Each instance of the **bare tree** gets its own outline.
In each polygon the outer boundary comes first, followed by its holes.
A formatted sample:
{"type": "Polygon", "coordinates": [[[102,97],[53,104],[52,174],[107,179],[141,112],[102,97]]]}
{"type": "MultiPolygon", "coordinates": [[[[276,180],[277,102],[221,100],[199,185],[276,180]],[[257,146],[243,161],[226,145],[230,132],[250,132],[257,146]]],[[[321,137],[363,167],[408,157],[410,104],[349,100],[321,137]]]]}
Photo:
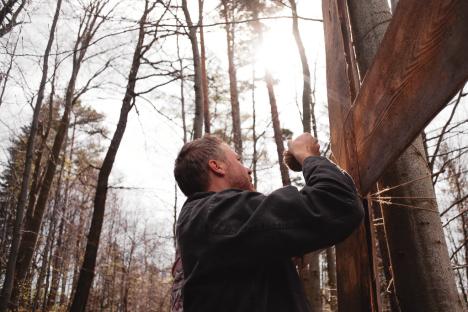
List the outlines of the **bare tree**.
{"type": "Polygon", "coordinates": [[[76,100],[74,92],[75,92],[76,80],[88,47],[92,39],[101,25],[106,20],[106,16],[102,17],[103,10],[108,1],[97,1],[87,6],[84,18],[81,21],[80,27],[74,47],[72,62],[73,63],[71,76],[67,88],[65,96],[64,110],[47,163],[42,184],[34,210],[33,217],[27,220],[19,248],[18,259],[16,266],[16,279],[13,294],[15,298],[19,293],[20,287],[25,278],[30,266],[39,231],[54,177],[60,154],[69,124],[69,115],[73,105],[76,100]]]}
{"type": "Polygon", "coordinates": [[[133,55],[131,67],[128,76],[126,91],[123,99],[118,123],[115,131],[99,172],[94,202],[94,208],[83,262],[78,280],[76,289],[71,306],[70,311],[85,311],[94,275],[97,255],[102,227],[104,219],[104,215],[108,189],[108,182],[119,147],[126,129],[128,116],[129,113],[135,104],[135,99],[138,94],[135,90],[139,69],[145,54],[149,51],[153,43],[158,40],[157,31],[159,23],[167,11],[167,6],[156,24],[152,39],[145,45],[145,36],[147,32],[145,26],[149,16],[159,2],[150,3],[150,0],[146,0],[144,10],[139,22],[138,40],[133,55]]]}
{"type": "MultiPolygon", "coordinates": [[[[21,188],[17,204],[15,221],[12,245],[11,245],[5,278],[2,293],[2,299],[0,303],[0,311],[6,311],[8,306],[13,288],[15,268],[20,247],[20,242],[23,219],[29,184],[34,153],[34,148],[37,132],[39,120],[39,115],[42,105],[48,73],[48,61],[54,38],[55,30],[60,12],[62,0],[58,0],[49,35],[49,39],[44,53],[42,74],[31,124],[28,140],[23,174],[21,188]]],[[[9,22],[12,23],[16,20],[16,16],[9,22]]],[[[21,1],[23,6],[25,1],[21,1]]],[[[6,8],[6,5],[2,10],[6,8]]]]}

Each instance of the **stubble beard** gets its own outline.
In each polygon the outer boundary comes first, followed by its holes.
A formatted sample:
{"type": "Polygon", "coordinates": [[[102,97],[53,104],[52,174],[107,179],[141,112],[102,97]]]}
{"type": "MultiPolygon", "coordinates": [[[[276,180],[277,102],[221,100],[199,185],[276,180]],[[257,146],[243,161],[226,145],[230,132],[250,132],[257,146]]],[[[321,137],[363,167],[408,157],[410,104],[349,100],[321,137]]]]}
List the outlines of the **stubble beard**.
{"type": "Polygon", "coordinates": [[[254,187],[249,176],[246,173],[245,175],[231,176],[229,178],[229,183],[232,188],[239,189],[247,191],[255,191],[254,187]]]}

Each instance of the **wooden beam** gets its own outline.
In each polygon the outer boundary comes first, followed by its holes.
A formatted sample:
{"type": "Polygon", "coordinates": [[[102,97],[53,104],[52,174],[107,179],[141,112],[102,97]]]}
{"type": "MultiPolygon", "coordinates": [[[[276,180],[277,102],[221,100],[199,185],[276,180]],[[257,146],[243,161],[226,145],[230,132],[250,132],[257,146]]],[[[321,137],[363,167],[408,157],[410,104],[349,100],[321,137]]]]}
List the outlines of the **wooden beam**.
{"type": "Polygon", "coordinates": [[[388,165],[396,159],[464,84],[468,77],[468,0],[463,0],[400,0],[399,4],[372,65],[365,77],[351,112],[354,125],[354,133],[362,194],[366,194],[388,165]]]}
{"type": "MultiPolygon", "coordinates": [[[[344,0],[324,0],[322,4],[324,20],[325,42],[326,46],[328,103],[333,159],[353,177],[359,186],[359,169],[356,156],[354,137],[354,122],[351,114],[352,100],[356,95],[359,83],[355,69],[352,65],[354,58],[350,38],[344,0]]],[[[372,235],[370,235],[372,225],[369,221],[369,214],[366,212],[366,219],[354,233],[343,242],[336,246],[338,299],[339,311],[378,311],[378,296],[374,272],[372,235]]]]}
{"type": "MultiPolygon", "coordinates": [[[[327,56],[327,82],[332,151],[335,161],[352,175],[359,187],[361,194],[366,194],[382,173],[387,165],[396,159],[422,130],[427,123],[441,110],[455,93],[461,88],[468,78],[468,63],[465,56],[468,50],[468,0],[455,0],[437,1],[401,0],[373,63],[364,80],[360,90],[356,83],[354,59],[349,32],[345,0],[324,0],[322,4],[327,56]],[[357,92],[355,103],[351,104],[357,92]]],[[[373,263],[372,229],[367,218],[357,231],[337,247],[337,270],[339,305],[341,311],[370,311],[378,309],[378,298],[373,263]]]]}

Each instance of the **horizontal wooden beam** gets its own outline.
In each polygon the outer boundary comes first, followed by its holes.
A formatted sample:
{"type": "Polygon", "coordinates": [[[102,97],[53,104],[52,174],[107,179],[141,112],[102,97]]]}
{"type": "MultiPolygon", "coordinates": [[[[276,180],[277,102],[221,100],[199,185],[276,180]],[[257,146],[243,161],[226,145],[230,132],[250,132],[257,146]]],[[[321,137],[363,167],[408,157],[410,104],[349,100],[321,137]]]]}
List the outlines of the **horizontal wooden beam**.
{"type": "Polygon", "coordinates": [[[468,78],[468,0],[400,0],[399,4],[371,67],[365,77],[359,93],[354,103],[351,113],[354,124],[354,135],[360,179],[360,187],[362,194],[367,193],[388,165],[396,159],[464,84],[468,78]]]}

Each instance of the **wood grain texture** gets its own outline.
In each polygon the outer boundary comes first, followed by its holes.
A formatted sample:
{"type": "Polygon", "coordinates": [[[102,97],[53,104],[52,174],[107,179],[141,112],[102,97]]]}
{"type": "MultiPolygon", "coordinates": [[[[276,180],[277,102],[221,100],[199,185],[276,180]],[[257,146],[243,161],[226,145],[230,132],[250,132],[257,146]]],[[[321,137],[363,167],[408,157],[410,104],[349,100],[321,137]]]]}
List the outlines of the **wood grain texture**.
{"type": "Polygon", "coordinates": [[[427,123],[438,113],[463,85],[468,77],[468,63],[466,59],[468,48],[468,0],[448,0],[444,1],[432,0],[425,1],[411,0],[401,0],[371,67],[366,75],[352,110],[355,133],[357,156],[359,167],[361,192],[365,194],[377,180],[387,166],[398,157],[422,130],[427,123]]]}
{"type": "MultiPolygon", "coordinates": [[[[324,0],[322,5],[323,11],[327,61],[327,83],[329,116],[330,122],[332,157],[335,162],[353,176],[357,185],[359,185],[359,169],[355,150],[353,117],[351,113],[352,99],[358,85],[354,70],[346,64],[351,61],[352,57],[349,53],[349,30],[342,26],[347,24],[340,21],[346,18],[343,13],[344,0],[324,0]]],[[[373,271],[374,267],[372,263],[372,245],[368,241],[373,239],[369,233],[368,218],[366,213],[366,220],[353,234],[344,241],[336,246],[338,305],[340,311],[376,311],[378,305],[373,271]]]]}

